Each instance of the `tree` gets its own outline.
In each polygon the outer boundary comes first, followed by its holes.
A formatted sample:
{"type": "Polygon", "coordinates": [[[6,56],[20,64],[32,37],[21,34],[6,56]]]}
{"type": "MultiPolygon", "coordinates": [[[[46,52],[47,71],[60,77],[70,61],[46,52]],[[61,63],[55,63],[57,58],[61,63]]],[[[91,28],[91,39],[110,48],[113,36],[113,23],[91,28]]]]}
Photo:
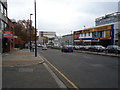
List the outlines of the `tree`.
{"type": "MultiPolygon", "coordinates": [[[[23,44],[28,43],[30,39],[30,31],[29,33],[30,27],[30,20],[19,20],[15,25],[15,35],[19,37],[19,40],[22,40],[19,42],[23,42],[23,44]]],[[[32,25],[31,31],[32,33],[31,37],[32,35],[32,40],[36,39],[35,38],[35,29],[32,25]]]]}

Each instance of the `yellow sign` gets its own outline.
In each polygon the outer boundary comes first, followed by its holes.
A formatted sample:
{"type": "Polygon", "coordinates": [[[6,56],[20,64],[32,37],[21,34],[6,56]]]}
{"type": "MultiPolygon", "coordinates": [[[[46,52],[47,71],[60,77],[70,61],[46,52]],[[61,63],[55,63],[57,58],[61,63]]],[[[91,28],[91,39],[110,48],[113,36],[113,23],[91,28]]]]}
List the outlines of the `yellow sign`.
{"type": "Polygon", "coordinates": [[[109,38],[110,36],[110,29],[109,31],[105,31],[106,33],[106,38],[109,38]]]}
{"type": "Polygon", "coordinates": [[[103,26],[94,28],[94,31],[103,31],[112,29],[112,25],[105,25],[107,26],[103,26]]]}
{"type": "Polygon", "coordinates": [[[89,33],[93,31],[93,29],[86,29],[81,31],[83,32],[81,33],[89,33]]]}

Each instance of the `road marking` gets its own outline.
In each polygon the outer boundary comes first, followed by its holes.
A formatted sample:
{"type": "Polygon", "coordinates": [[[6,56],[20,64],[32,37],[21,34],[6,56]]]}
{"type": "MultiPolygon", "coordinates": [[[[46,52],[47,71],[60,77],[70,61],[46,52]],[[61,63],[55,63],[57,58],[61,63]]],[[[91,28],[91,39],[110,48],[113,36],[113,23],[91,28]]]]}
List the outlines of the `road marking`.
{"type": "Polygon", "coordinates": [[[61,89],[62,88],[67,88],[63,82],[56,76],[54,72],[50,69],[46,63],[43,63],[43,64],[46,68],[51,74],[61,89]]]}
{"type": "Polygon", "coordinates": [[[77,90],[81,90],[71,81],[61,72],[52,64],[46,59],[42,56],[39,57],[44,60],[50,64],[50,66],[51,66],[64,78],[68,83],[69,81],[69,85],[70,83],[73,87],[74,88],[77,90]]]}

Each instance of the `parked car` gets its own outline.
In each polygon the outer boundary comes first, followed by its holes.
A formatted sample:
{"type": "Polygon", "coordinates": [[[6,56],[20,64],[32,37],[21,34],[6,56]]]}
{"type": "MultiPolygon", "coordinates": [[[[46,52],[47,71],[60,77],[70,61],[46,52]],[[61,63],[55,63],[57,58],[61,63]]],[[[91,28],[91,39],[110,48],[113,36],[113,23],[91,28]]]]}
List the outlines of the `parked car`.
{"type": "Polygon", "coordinates": [[[70,46],[63,46],[61,50],[63,52],[73,52],[73,50],[74,48],[70,46]]]}
{"type": "Polygon", "coordinates": [[[101,45],[94,45],[94,46],[90,48],[94,49],[92,50],[96,52],[101,52],[105,51],[105,47],[104,47],[101,45]]]}
{"type": "Polygon", "coordinates": [[[89,50],[91,46],[92,45],[86,45],[88,46],[84,46],[84,50],[86,51],[90,51],[89,50]]]}
{"type": "Polygon", "coordinates": [[[74,47],[75,50],[79,50],[80,48],[80,46],[76,45],[74,47]]]}
{"type": "Polygon", "coordinates": [[[79,48],[79,50],[85,50],[84,46],[85,47],[86,46],[80,45],[79,48]]]}
{"type": "Polygon", "coordinates": [[[43,45],[42,48],[42,50],[47,50],[47,46],[45,45],[43,45]]]}
{"type": "Polygon", "coordinates": [[[108,47],[107,45],[106,52],[109,53],[120,53],[120,47],[116,45],[109,45],[108,47]]]}

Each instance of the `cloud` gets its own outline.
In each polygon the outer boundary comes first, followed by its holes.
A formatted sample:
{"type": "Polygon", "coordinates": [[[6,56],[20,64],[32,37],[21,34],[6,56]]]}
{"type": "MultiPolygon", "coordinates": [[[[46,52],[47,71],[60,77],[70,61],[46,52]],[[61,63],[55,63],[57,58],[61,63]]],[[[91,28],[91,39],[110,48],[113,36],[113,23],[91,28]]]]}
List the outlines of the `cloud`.
{"type": "MultiPolygon", "coordinates": [[[[101,16],[109,13],[116,12],[117,10],[117,1],[119,0],[114,0],[116,2],[113,2],[113,0],[108,0],[110,1],[108,2],[103,2],[103,0],[98,2],[98,0],[89,0],[89,2],[85,0],[83,3],[83,0],[37,0],[37,26],[38,30],[55,31],[61,34],[68,33],[72,30],[84,29],[83,28],[83,26],[89,27],[93,27],[94,25],[95,18],[101,17],[101,16]]],[[[14,18],[18,20],[19,19],[29,19],[29,14],[32,13],[34,14],[34,0],[8,0],[8,10],[9,18],[14,18]]],[[[34,22],[34,16],[33,14],[32,19],[34,22]]],[[[33,24],[34,26],[34,23],[33,24]]]]}

